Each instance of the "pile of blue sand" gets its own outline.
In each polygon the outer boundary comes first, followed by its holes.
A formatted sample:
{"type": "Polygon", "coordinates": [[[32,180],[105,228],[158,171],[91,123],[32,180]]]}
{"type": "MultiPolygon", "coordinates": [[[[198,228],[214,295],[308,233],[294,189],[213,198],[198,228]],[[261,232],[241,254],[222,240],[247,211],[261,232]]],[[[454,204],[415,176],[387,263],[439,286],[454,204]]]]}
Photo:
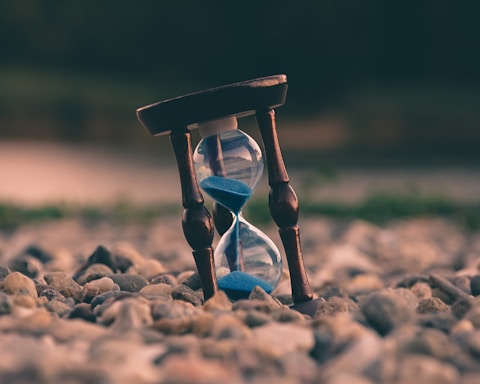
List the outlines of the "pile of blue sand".
{"type": "Polygon", "coordinates": [[[245,203],[252,195],[252,189],[244,182],[234,179],[215,176],[209,176],[200,183],[201,188],[213,198],[214,200],[230,210],[236,215],[238,214],[245,203]]]}
{"type": "Polygon", "coordinates": [[[219,289],[225,291],[230,298],[236,300],[248,298],[248,297],[251,292],[256,286],[260,287],[268,293],[272,292],[274,287],[270,284],[260,279],[245,272],[239,271],[234,271],[222,277],[218,281],[218,285],[219,289]]]}

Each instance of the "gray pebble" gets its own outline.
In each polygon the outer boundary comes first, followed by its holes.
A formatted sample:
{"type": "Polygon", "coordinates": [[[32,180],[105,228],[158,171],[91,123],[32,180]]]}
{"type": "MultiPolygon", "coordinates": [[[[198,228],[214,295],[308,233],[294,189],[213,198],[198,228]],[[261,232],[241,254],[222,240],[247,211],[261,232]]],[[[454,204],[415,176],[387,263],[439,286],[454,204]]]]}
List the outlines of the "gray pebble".
{"type": "Polygon", "coordinates": [[[438,312],[440,313],[432,314],[420,315],[418,318],[418,324],[423,327],[428,328],[434,328],[448,334],[452,328],[458,321],[453,314],[445,312],[438,312]]]}
{"type": "Polygon", "coordinates": [[[105,264],[97,263],[90,265],[79,273],[74,278],[81,286],[88,282],[92,280],[97,279],[113,274],[113,270],[105,264]]]}
{"type": "Polygon", "coordinates": [[[264,291],[261,287],[257,286],[251,291],[251,292],[249,296],[249,300],[257,300],[265,302],[271,310],[275,309],[280,308],[283,306],[280,301],[264,291]]]}
{"type": "Polygon", "coordinates": [[[96,321],[96,317],[91,307],[91,305],[84,303],[80,303],[75,306],[71,312],[70,312],[68,317],[71,319],[81,319],[85,321],[95,323],[96,321]]]}
{"type": "Polygon", "coordinates": [[[175,286],[178,285],[178,281],[177,280],[173,275],[169,274],[163,274],[161,275],[156,277],[152,279],[150,283],[153,284],[167,284],[171,286],[175,286]]]}
{"type": "Polygon", "coordinates": [[[387,334],[400,325],[410,322],[413,318],[414,312],[408,303],[402,298],[392,292],[384,291],[370,294],[361,304],[361,310],[368,322],[379,334],[383,335],[387,334]]]}
{"type": "Polygon", "coordinates": [[[36,278],[43,269],[44,267],[42,263],[37,259],[27,255],[15,258],[11,261],[9,266],[12,271],[16,271],[21,273],[31,278],[36,278]]]}
{"type": "Polygon", "coordinates": [[[45,306],[48,310],[57,314],[58,316],[63,317],[67,315],[72,312],[72,307],[71,307],[65,303],[56,299],[51,299],[53,300],[48,301],[45,306]]]}
{"type": "Polygon", "coordinates": [[[7,315],[11,313],[12,311],[13,304],[10,296],[2,292],[0,292],[0,316],[7,315]]]}
{"type": "Polygon", "coordinates": [[[107,276],[115,282],[119,286],[121,291],[132,292],[138,292],[149,283],[147,281],[143,276],[132,274],[112,274],[107,276]]]}
{"type": "Polygon", "coordinates": [[[472,299],[466,298],[462,298],[458,300],[451,306],[451,310],[457,319],[462,319],[465,315],[467,313],[474,307],[474,303],[472,299]]]}
{"type": "Polygon", "coordinates": [[[470,280],[470,284],[471,294],[474,296],[479,296],[480,294],[480,275],[474,275],[470,280]]]}
{"type": "Polygon", "coordinates": [[[300,313],[296,311],[292,310],[287,307],[283,307],[273,310],[271,313],[272,320],[282,323],[305,322],[305,317],[300,313]]]}
{"type": "Polygon", "coordinates": [[[272,317],[264,312],[256,310],[250,310],[243,315],[243,320],[246,325],[251,328],[257,327],[268,323],[272,321],[272,317]]]}
{"type": "Polygon", "coordinates": [[[107,248],[101,245],[99,245],[90,256],[87,261],[87,265],[99,264],[103,264],[109,267],[112,271],[117,272],[117,266],[113,256],[107,248]]]}
{"type": "Polygon", "coordinates": [[[174,287],[172,291],[172,295],[173,299],[180,300],[191,303],[195,306],[201,306],[203,303],[203,299],[196,294],[192,289],[185,285],[181,284],[180,284],[175,287],[174,287]]]}
{"type": "Polygon", "coordinates": [[[184,280],[181,283],[187,286],[193,290],[197,290],[201,288],[202,284],[201,283],[200,277],[198,273],[199,272],[196,272],[192,274],[184,280]]]}
{"type": "Polygon", "coordinates": [[[5,266],[0,266],[0,282],[3,281],[6,276],[11,272],[9,268],[5,266]]]}
{"type": "Polygon", "coordinates": [[[406,343],[405,349],[407,353],[428,355],[440,360],[449,361],[453,359],[457,351],[454,345],[446,334],[436,329],[424,329],[419,331],[406,343]]]}

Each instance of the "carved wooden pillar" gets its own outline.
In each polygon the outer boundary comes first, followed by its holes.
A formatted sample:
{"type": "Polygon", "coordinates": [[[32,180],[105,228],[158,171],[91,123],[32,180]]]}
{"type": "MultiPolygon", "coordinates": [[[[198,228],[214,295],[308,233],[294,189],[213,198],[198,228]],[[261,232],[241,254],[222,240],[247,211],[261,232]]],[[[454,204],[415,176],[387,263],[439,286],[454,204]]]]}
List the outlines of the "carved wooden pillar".
{"type": "Polygon", "coordinates": [[[182,220],[182,226],[185,237],[187,241],[193,250],[193,254],[202,285],[205,300],[209,299],[218,289],[215,270],[212,244],[214,233],[213,221],[208,211],[204,206],[204,200],[198,185],[193,164],[190,132],[186,129],[173,129],[170,134],[170,139],[176,158],[180,178],[182,194],[182,204],[184,208],[182,220]]]}
{"type": "Polygon", "coordinates": [[[284,247],[290,274],[293,302],[297,304],[312,300],[313,294],[306,273],[303,261],[298,224],[299,209],[297,197],[293,189],[289,184],[289,178],[284,163],[278,140],[275,122],[275,113],[273,109],[257,111],[256,118],[263,140],[265,151],[265,156],[267,163],[269,182],[271,189],[269,195],[269,207],[272,218],[278,226],[281,239],[284,247]]]}

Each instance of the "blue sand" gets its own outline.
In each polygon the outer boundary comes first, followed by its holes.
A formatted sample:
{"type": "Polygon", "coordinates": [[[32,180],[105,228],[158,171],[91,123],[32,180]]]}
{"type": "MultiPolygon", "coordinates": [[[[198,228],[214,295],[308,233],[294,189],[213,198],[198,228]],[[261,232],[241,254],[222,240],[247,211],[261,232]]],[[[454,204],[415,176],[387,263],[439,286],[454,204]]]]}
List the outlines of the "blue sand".
{"type": "Polygon", "coordinates": [[[207,193],[216,201],[233,212],[236,216],[238,214],[245,203],[252,195],[252,190],[248,185],[241,181],[233,179],[216,176],[209,176],[200,183],[201,188],[207,193]]]}
{"type": "Polygon", "coordinates": [[[257,286],[259,286],[268,293],[271,293],[273,290],[273,286],[263,280],[244,272],[238,271],[234,271],[218,279],[218,285],[219,289],[226,291],[235,292],[243,296],[248,296],[253,289],[257,286]]]}

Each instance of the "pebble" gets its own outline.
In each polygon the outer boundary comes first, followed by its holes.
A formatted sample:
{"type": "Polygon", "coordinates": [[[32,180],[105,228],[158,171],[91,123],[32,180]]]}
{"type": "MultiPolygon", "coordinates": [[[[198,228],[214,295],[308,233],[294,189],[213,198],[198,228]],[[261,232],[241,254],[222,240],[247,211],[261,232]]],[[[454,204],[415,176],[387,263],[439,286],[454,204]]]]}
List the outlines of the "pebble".
{"type": "Polygon", "coordinates": [[[89,281],[107,276],[113,274],[113,270],[104,264],[95,263],[95,264],[90,265],[85,269],[80,272],[74,276],[74,279],[78,284],[83,285],[89,281]]]}
{"type": "Polygon", "coordinates": [[[117,272],[117,266],[114,258],[110,252],[105,246],[99,245],[89,257],[87,262],[87,266],[90,266],[94,264],[103,264],[110,268],[113,272],[117,272]]]}
{"type": "Polygon", "coordinates": [[[480,294],[480,275],[477,274],[470,279],[470,284],[471,294],[474,296],[479,296],[480,294]]]}
{"type": "Polygon", "coordinates": [[[146,280],[150,280],[158,275],[166,272],[166,270],[162,263],[157,260],[153,259],[149,259],[144,261],[140,264],[133,265],[125,272],[131,274],[137,274],[144,277],[146,280]]]}
{"type": "Polygon", "coordinates": [[[201,306],[203,303],[203,299],[190,288],[185,285],[181,284],[178,285],[172,289],[172,295],[173,299],[180,300],[191,303],[195,306],[201,306]]]}
{"type": "Polygon", "coordinates": [[[71,297],[80,302],[82,295],[82,287],[75,281],[65,273],[59,271],[57,272],[52,272],[44,276],[45,281],[51,286],[58,290],[60,293],[66,297],[71,297]]]}
{"type": "Polygon", "coordinates": [[[2,282],[8,274],[12,273],[11,272],[9,268],[5,266],[0,266],[0,282],[2,282]]]}
{"type": "Polygon", "coordinates": [[[444,312],[450,312],[450,307],[437,297],[431,297],[419,301],[416,311],[419,314],[426,314],[444,312]]]}
{"type": "Polygon", "coordinates": [[[214,312],[227,312],[232,310],[232,303],[224,291],[217,291],[211,298],[206,301],[203,307],[203,311],[214,312]]]}
{"type": "Polygon", "coordinates": [[[401,297],[389,291],[373,292],[361,303],[360,307],[368,322],[375,330],[382,335],[386,335],[395,328],[403,324],[410,322],[414,317],[414,312],[408,303],[401,297]]]}
{"type": "Polygon", "coordinates": [[[312,350],[315,344],[315,340],[313,330],[306,327],[301,327],[288,323],[278,323],[272,322],[255,328],[252,330],[254,339],[257,346],[262,352],[269,356],[276,357],[284,355],[293,352],[308,352],[312,350]]]}
{"type": "Polygon", "coordinates": [[[7,315],[11,313],[12,313],[13,302],[12,301],[11,296],[6,294],[2,292],[0,292],[0,316],[7,315]]]}
{"type": "Polygon", "coordinates": [[[418,301],[420,301],[424,299],[427,299],[432,297],[432,292],[429,284],[424,282],[416,282],[410,289],[413,294],[417,297],[418,301]]]}
{"type": "Polygon", "coordinates": [[[23,294],[28,295],[36,299],[38,296],[35,284],[32,279],[19,272],[12,272],[6,276],[2,282],[0,282],[0,289],[2,289],[6,292],[10,294],[23,294]]]}
{"type": "Polygon", "coordinates": [[[109,278],[116,284],[118,285],[121,291],[132,292],[138,292],[149,283],[147,281],[143,276],[132,274],[114,274],[106,276],[109,278]]]}
{"type": "Polygon", "coordinates": [[[158,296],[162,296],[171,297],[173,289],[174,288],[170,285],[163,283],[159,283],[157,284],[153,284],[147,285],[140,290],[139,293],[146,296],[151,296],[155,297],[158,296]]]}

